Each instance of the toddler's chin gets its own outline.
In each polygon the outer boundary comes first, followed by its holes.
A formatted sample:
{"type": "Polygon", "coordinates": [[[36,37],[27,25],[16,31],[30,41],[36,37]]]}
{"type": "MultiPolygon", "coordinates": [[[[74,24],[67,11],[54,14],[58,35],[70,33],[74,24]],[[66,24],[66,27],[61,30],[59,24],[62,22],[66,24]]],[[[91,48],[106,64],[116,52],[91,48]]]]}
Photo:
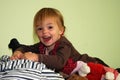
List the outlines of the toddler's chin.
{"type": "Polygon", "coordinates": [[[43,44],[47,47],[49,47],[55,44],[50,43],[52,44],[43,44]]]}

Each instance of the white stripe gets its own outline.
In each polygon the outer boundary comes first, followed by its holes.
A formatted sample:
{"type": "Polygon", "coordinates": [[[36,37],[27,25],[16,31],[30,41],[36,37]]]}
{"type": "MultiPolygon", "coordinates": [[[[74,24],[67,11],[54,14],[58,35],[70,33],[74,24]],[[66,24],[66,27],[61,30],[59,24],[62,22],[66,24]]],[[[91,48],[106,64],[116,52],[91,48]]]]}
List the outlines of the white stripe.
{"type": "Polygon", "coordinates": [[[9,62],[9,67],[7,68],[12,69],[12,61],[9,62]]]}
{"type": "Polygon", "coordinates": [[[5,66],[5,64],[2,65],[2,70],[4,70],[5,66]]]}

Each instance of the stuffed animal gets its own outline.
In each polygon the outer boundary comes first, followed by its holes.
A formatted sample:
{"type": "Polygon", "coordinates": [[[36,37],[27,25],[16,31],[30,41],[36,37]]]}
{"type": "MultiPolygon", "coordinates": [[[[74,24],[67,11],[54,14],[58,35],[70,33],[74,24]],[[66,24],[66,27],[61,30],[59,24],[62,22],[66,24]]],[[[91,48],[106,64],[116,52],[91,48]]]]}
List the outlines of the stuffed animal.
{"type": "Polygon", "coordinates": [[[12,53],[13,52],[18,48],[23,45],[21,44],[20,44],[16,38],[12,38],[14,39],[11,39],[9,44],[8,47],[12,49],[12,53]]]}
{"type": "Polygon", "coordinates": [[[89,80],[85,77],[83,77],[76,74],[72,74],[67,80],[89,80]]]}
{"type": "Polygon", "coordinates": [[[89,62],[91,63],[87,63],[90,68],[91,71],[90,72],[87,76],[88,79],[91,80],[120,80],[118,78],[120,77],[119,72],[118,74],[117,70],[114,69],[109,67],[104,66],[101,64],[95,63],[89,62]]]}
{"type": "Polygon", "coordinates": [[[85,63],[81,61],[77,61],[77,64],[76,68],[70,73],[72,74],[76,72],[78,72],[79,75],[83,77],[87,76],[85,77],[89,79],[87,80],[120,80],[120,75],[117,70],[113,69],[114,68],[107,67],[101,64],[91,62],[87,63],[85,63]]]}

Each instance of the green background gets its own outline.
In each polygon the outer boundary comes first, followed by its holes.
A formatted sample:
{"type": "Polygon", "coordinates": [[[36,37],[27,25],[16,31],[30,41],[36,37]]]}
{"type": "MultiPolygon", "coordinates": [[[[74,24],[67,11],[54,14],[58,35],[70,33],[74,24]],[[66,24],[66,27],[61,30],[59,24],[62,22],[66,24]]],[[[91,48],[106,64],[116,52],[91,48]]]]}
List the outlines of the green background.
{"type": "Polygon", "coordinates": [[[86,53],[94,57],[98,57],[102,59],[108,64],[112,67],[115,68],[120,67],[119,58],[120,60],[120,0],[0,0],[0,56],[4,54],[7,55],[12,55],[12,50],[8,49],[8,45],[10,41],[13,37],[18,39],[20,43],[27,44],[29,45],[34,43],[38,41],[33,37],[33,18],[36,12],[40,9],[44,7],[52,7],[57,9],[60,10],[64,17],[65,22],[66,30],[65,36],[70,40],[78,51],[82,54],[86,53]]]}

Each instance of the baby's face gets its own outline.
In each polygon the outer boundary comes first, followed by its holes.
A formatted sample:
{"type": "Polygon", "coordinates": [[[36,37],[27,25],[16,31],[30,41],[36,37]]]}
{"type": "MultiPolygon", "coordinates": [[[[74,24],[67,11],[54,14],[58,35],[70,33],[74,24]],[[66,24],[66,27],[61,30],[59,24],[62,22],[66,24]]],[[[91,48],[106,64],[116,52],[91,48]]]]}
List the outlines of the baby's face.
{"type": "Polygon", "coordinates": [[[37,34],[41,42],[46,46],[50,46],[54,45],[57,40],[60,39],[61,36],[63,32],[59,27],[55,18],[46,18],[42,23],[42,25],[38,22],[36,29],[37,34]]]}

